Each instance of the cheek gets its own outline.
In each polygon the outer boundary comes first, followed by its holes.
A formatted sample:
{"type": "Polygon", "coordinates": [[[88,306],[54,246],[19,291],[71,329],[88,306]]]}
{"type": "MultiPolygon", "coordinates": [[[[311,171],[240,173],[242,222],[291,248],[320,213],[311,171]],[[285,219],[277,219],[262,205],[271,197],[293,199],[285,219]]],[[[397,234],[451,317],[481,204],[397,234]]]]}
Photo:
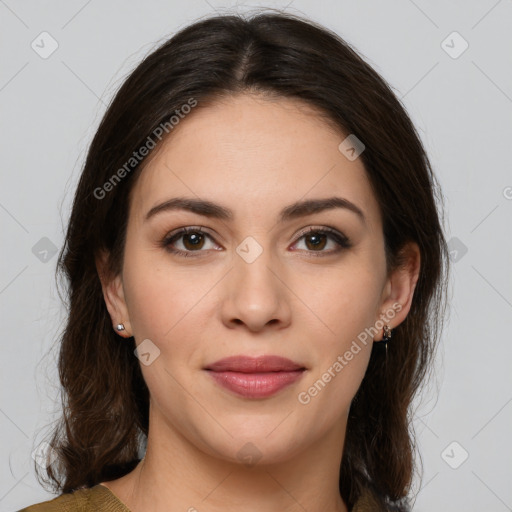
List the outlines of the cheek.
{"type": "Polygon", "coordinates": [[[156,344],[162,343],[171,336],[180,326],[184,318],[197,302],[208,290],[207,283],[190,279],[190,273],[186,275],[178,269],[173,269],[172,274],[152,251],[127,252],[123,276],[127,305],[132,327],[137,338],[154,338],[156,344]]]}
{"type": "Polygon", "coordinates": [[[337,413],[349,405],[364,376],[373,347],[370,328],[375,324],[380,295],[380,277],[368,267],[347,266],[323,276],[318,275],[314,287],[302,287],[298,294],[308,298],[304,301],[307,307],[306,315],[299,321],[304,329],[309,331],[308,341],[315,340],[309,347],[313,369],[307,381],[301,388],[307,395],[304,401],[310,400],[319,403],[332,400],[337,413]]]}
{"type": "MultiPolygon", "coordinates": [[[[163,410],[171,397],[175,403],[180,403],[178,410],[186,410],[188,394],[183,394],[183,387],[199,342],[198,331],[194,322],[194,315],[199,300],[207,291],[207,286],[199,282],[191,282],[190,275],[186,276],[175,268],[172,273],[161,262],[157,262],[154,251],[127,251],[123,273],[124,286],[130,320],[137,346],[149,339],[153,345],[149,345],[151,360],[148,365],[141,364],[141,370],[153,400],[163,410]]],[[[187,388],[190,392],[193,386],[187,384],[187,388]]]]}
{"type": "Polygon", "coordinates": [[[130,257],[125,260],[125,289],[130,319],[137,346],[149,338],[152,344],[146,345],[158,356],[147,366],[141,364],[141,369],[154,400],[163,408],[171,395],[173,401],[180,404],[179,410],[184,410],[188,407],[187,394],[182,394],[185,381],[188,392],[194,392],[197,385],[195,379],[189,378],[202,361],[201,355],[207,326],[212,325],[213,307],[208,301],[208,294],[219,280],[217,276],[193,273],[158,262],[154,253],[138,252],[132,252],[130,257]]]}
{"type": "Polygon", "coordinates": [[[306,273],[301,273],[295,277],[292,288],[302,300],[307,315],[303,317],[312,328],[316,323],[317,329],[321,329],[325,336],[326,343],[338,348],[349,339],[358,335],[361,331],[370,326],[375,322],[380,299],[382,285],[381,276],[371,265],[364,265],[346,260],[336,268],[328,269],[306,277],[306,273]]]}
{"type": "MultiPolygon", "coordinates": [[[[325,326],[317,321],[315,327],[310,328],[309,340],[319,340],[311,345],[310,353],[313,364],[309,375],[300,388],[297,400],[307,417],[315,418],[315,428],[319,432],[324,432],[343,415],[347,414],[352,400],[364,377],[372,351],[372,340],[365,330],[373,324],[374,318],[375,290],[368,286],[347,292],[331,286],[329,293],[316,299],[316,307],[320,305],[322,299],[326,302],[321,317],[325,326]]],[[[315,302],[314,295],[310,300],[315,302]]]]}

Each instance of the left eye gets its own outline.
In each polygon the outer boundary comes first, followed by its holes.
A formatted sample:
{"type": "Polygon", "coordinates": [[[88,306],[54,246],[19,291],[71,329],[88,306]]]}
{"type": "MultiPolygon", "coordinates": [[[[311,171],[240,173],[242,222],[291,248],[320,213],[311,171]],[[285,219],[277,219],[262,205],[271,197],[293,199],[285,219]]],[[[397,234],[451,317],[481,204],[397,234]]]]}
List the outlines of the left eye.
{"type": "MultiPolygon", "coordinates": [[[[344,249],[351,247],[351,243],[347,237],[341,233],[331,228],[310,228],[300,235],[294,245],[303,239],[306,246],[306,251],[312,253],[329,254],[336,253],[344,249]],[[324,251],[329,239],[334,242],[334,249],[324,251]]],[[[191,256],[191,252],[203,252],[206,238],[214,241],[212,237],[200,228],[185,228],[165,238],[162,242],[162,246],[171,253],[186,257],[191,256]],[[182,248],[175,248],[176,241],[180,241],[182,248]]]]}
{"type": "Polygon", "coordinates": [[[337,252],[342,248],[348,248],[349,246],[348,239],[335,231],[323,229],[311,229],[299,237],[298,241],[304,239],[304,243],[307,249],[310,249],[314,252],[326,252],[328,253],[337,252]],[[328,244],[329,239],[334,242],[334,249],[327,251],[322,251],[328,244]]]}

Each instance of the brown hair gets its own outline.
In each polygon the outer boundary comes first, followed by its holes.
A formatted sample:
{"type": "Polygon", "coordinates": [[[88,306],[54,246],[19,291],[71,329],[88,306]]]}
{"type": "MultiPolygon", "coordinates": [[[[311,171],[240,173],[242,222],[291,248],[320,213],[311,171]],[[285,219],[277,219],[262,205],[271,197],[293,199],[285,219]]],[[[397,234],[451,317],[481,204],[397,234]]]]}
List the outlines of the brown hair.
{"type": "Polygon", "coordinates": [[[418,244],[421,256],[421,268],[410,311],[405,321],[394,330],[385,365],[382,352],[373,347],[368,369],[350,409],[341,467],[340,494],[350,509],[367,486],[375,491],[382,509],[407,510],[413,475],[415,446],[410,409],[413,399],[432,367],[446,306],[445,297],[448,273],[448,253],[435,200],[443,202],[440,190],[419,137],[403,106],[383,79],[338,35],[311,21],[289,14],[273,11],[252,16],[226,15],[209,17],[184,28],[146,57],[126,80],[107,109],[90,147],[76,192],[64,245],[59,256],[57,274],[66,277],[69,314],[61,339],[58,367],[62,388],[63,412],[49,442],[58,458],[45,469],[55,490],[65,493],[125,475],[139,462],[148,431],[149,393],[134,353],[134,340],[125,341],[113,331],[94,260],[101,250],[109,251],[108,269],[114,276],[122,270],[130,193],[147,160],[133,162],[130,157],[178,110],[193,97],[202,108],[221,97],[252,92],[302,100],[319,111],[344,134],[355,134],[367,147],[360,156],[381,210],[388,268],[393,269],[401,264],[401,250],[409,240],[418,244]],[[105,185],[121,167],[127,172],[106,191],[105,185]]]}

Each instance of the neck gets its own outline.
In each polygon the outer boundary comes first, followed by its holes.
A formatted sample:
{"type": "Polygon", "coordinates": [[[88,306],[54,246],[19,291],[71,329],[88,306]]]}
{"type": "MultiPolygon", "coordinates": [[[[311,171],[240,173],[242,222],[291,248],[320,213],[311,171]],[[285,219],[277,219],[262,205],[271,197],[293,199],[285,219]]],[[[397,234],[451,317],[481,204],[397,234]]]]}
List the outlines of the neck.
{"type": "Polygon", "coordinates": [[[207,454],[162,421],[151,422],[146,455],[135,469],[123,478],[107,484],[133,512],[166,512],[170,510],[223,512],[241,510],[248,512],[259,512],[263,510],[270,512],[318,512],[328,510],[338,512],[348,512],[339,492],[339,474],[346,423],[326,435],[303,451],[278,463],[249,465],[237,463],[207,454]],[[151,425],[161,425],[152,429],[151,425]]]}

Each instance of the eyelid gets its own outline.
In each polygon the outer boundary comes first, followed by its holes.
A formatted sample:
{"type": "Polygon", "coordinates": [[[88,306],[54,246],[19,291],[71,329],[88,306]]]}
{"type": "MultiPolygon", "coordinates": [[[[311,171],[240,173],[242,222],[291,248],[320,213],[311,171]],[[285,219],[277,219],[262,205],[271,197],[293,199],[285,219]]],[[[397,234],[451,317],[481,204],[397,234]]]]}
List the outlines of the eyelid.
{"type": "Polygon", "coordinates": [[[351,244],[350,240],[344,233],[337,229],[327,225],[322,226],[310,226],[302,230],[297,234],[295,243],[301,238],[311,232],[318,232],[330,235],[338,238],[345,242],[347,245],[351,244]]]}
{"type": "MultiPolygon", "coordinates": [[[[337,249],[328,251],[303,251],[315,256],[317,256],[337,254],[342,251],[350,248],[354,245],[349,238],[342,232],[336,228],[324,225],[322,226],[309,226],[301,230],[296,236],[292,245],[296,244],[306,235],[310,232],[324,234],[331,238],[338,245],[337,249]]],[[[162,239],[160,243],[168,252],[187,256],[196,253],[208,252],[203,250],[191,251],[184,251],[180,249],[173,249],[169,248],[173,239],[179,239],[188,233],[200,233],[210,238],[212,242],[217,243],[214,236],[209,233],[204,226],[184,226],[186,227],[177,228],[169,233],[162,239]]]]}

